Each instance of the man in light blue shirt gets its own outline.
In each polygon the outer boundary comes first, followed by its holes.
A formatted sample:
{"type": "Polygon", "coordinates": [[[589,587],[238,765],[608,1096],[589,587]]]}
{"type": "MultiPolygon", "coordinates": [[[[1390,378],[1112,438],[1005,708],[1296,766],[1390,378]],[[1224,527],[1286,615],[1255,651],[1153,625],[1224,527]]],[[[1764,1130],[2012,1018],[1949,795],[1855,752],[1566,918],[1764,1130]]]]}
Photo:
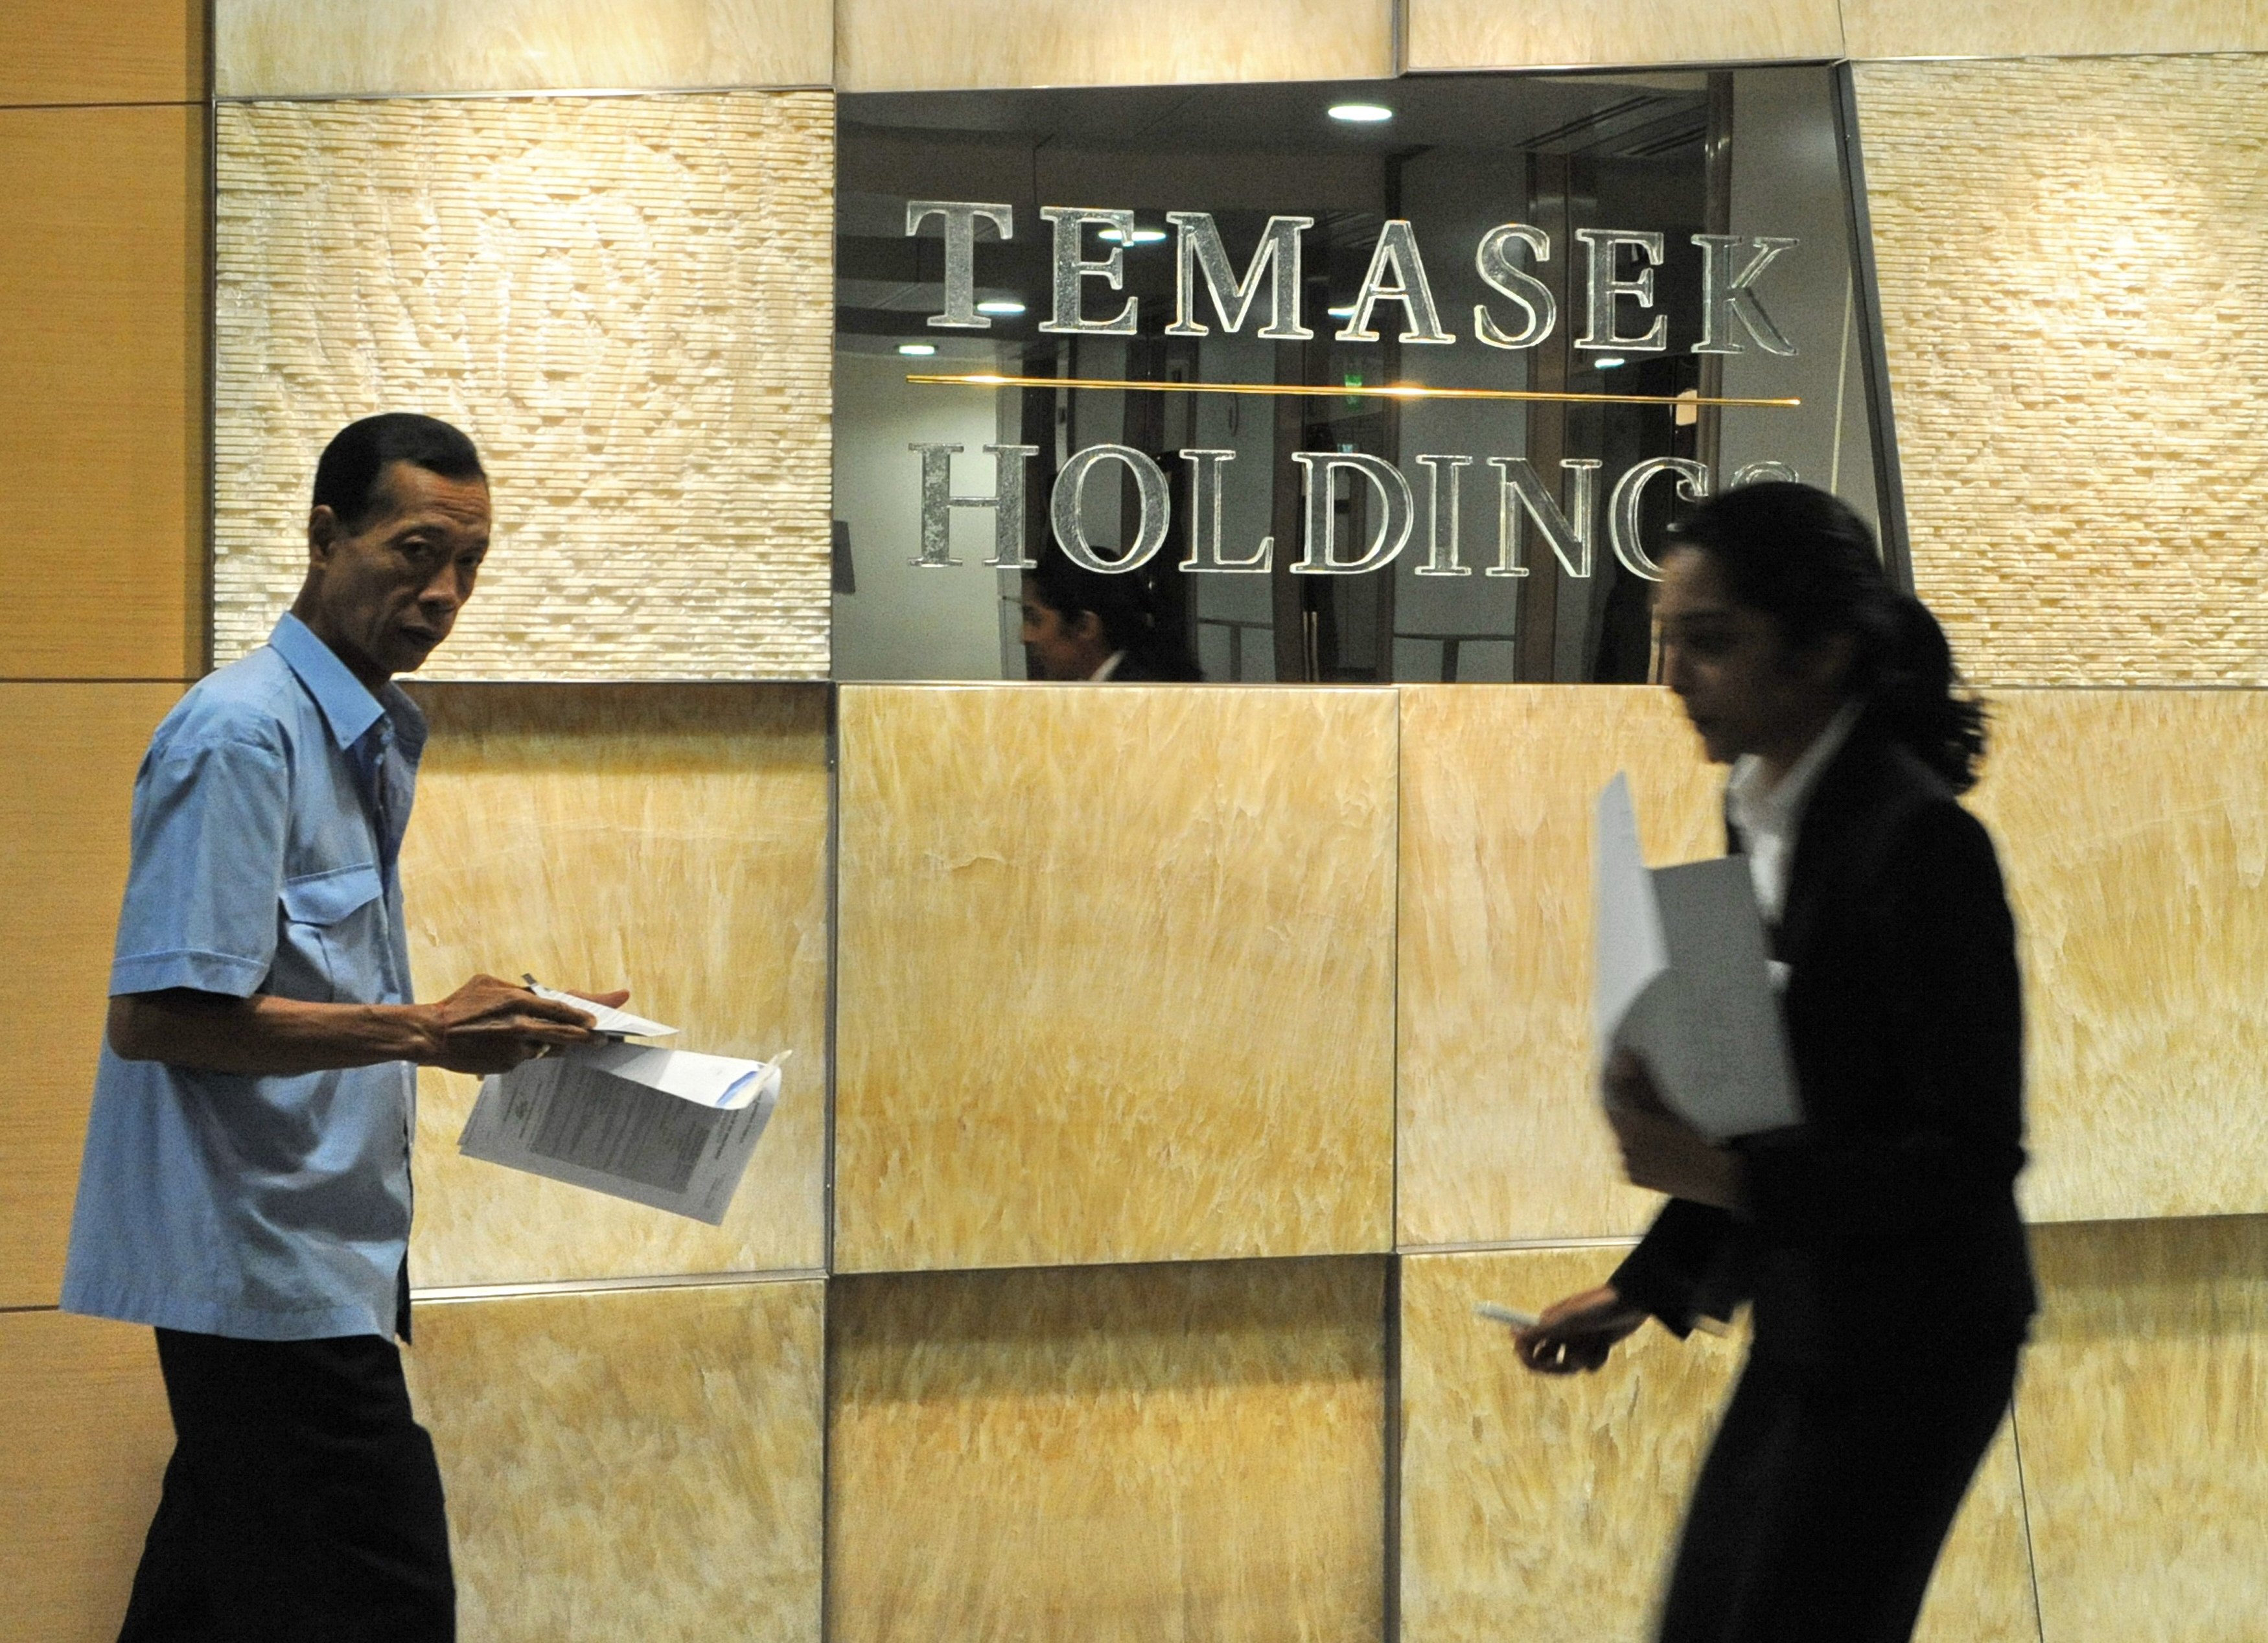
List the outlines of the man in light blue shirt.
{"type": "Polygon", "coordinates": [[[470,439],[433,418],[393,414],[357,422],[335,438],[317,467],[306,585],[265,646],[198,683],[158,727],[136,780],[129,874],[62,1300],[65,1309],[154,1325],[178,1442],[130,1600],[121,1643],[161,1639],[451,1639],[454,1606],[440,1482],[429,1438],[411,1416],[394,1334],[406,1338],[416,1064],[488,1073],[590,1036],[590,1016],[483,976],[432,1006],[413,1003],[397,866],[426,727],[392,676],[423,665],[469,596],[490,534],[488,482],[470,439]]]}

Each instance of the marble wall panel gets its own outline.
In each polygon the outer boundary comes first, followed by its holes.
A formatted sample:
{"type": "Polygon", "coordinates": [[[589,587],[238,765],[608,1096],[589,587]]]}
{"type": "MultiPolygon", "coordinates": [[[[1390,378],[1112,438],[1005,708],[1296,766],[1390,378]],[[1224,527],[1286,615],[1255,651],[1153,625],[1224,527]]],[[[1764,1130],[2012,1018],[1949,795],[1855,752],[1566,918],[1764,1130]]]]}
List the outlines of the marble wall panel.
{"type": "Polygon", "coordinates": [[[202,0],[119,0],[96,8],[71,0],[9,0],[7,51],[0,55],[0,106],[192,102],[203,97],[206,88],[206,7],[202,0]]]}
{"type": "Polygon", "coordinates": [[[820,1635],[824,1285],[816,1279],[563,1294],[426,1304],[416,1314],[417,1346],[404,1354],[418,1416],[432,1431],[447,1491],[462,1635],[482,1643],[553,1643],[564,1639],[619,1639],[659,1643],[744,1637],[770,1643],[817,1643],[820,1635]]]}
{"type": "MultiPolygon", "coordinates": [[[[2257,437],[2257,384],[2268,372],[2268,265],[2256,254],[2268,223],[2268,55],[1862,65],[1856,83],[1917,588],[1939,613],[1970,677],[1990,684],[2268,682],[2268,449],[2257,437]]],[[[2015,9],[1970,7],[1970,14],[2015,17],[2015,9]]]]}
{"type": "Polygon", "coordinates": [[[1399,1241],[1403,1247],[1636,1233],[1660,1200],[1623,1183],[1611,1135],[1595,1113],[1591,1057],[1591,851],[1595,793],[1620,769],[1630,772],[1649,858],[1658,865],[1721,853],[1720,772],[1709,766],[1668,692],[1638,687],[1403,687],[1402,802],[1398,987],[1399,1241]]]}
{"type": "Polygon", "coordinates": [[[1996,694],[1995,745],[1975,801],[1999,842],[2018,919],[2027,991],[2029,1140],[2035,1160],[2021,1185],[2029,1216],[2068,1220],[2268,1212],[2268,1008],[2262,1004],[2262,977],[2268,975],[2268,775],[2259,751],[2268,741],[2268,692],[2045,690],[1996,694]]]}
{"type": "Polygon", "coordinates": [[[939,1638],[1014,1638],[1035,1643],[1243,1643],[1292,1639],[1350,1643],[1378,1638],[1384,1610],[1384,1270],[1381,1258],[836,1278],[829,1288],[829,1635],[834,1643],[932,1643],[939,1638]]]}
{"type": "Polygon", "coordinates": [[[38,1026],[18,1050],[0,1115],[0,1307],[53,1305],[57,1300],[94,1076],[107,1006],[108,973],[127,866],[132,784],[150,732],[178,697],[179,686],[153,684],[0,684],[0,973],[18,979],[19,997],[37,999],[38,1026]]]}
{"type": "MultiPolygon", "coordinates": [[[[202,667],[204,615],[206,144],[202,108],[178,106],[0,109],[0,301],[10,320],[0,331],[0,379],[11,395],[0,428],[0,536],[12,543],[17,571],[0,622],[0,678],[181,679],[202,667]]],[[[19,67],[11,20],[0,76],[19,67]]]]}
{"type": "Polygon", "coordinates": [[[1609,66],[1837,57],[1843,54],[1843,30],[1836,0],[1755,0],[1736,7],[1699,6],[1675,0],[1555,0],[1555,4],[1508,6],[1497,0],[1404,0],[1407,66],[1413,70],[1609,66]]]}
{"type": "Polygon", "coordinates": [[[2268,8],[2256,0],[2043,0],[2043,4],[1979,5],[1965,0],[1841,0],[1842,18],[1848,55],[1856,59],[1904,57],[1994,57],[2220,52],[2268,49],[2268,8]]]}
{"type": "Polygon", "coordinates": [[[836,0],[836,86],[846,92],[1133,84],[1137,85],[1377,77],[1394,75],[1394,0],[1242,0],[1232,8],[1198,0],[1157,0],[1140,7],[1103,6],[1076,0],[836,0]]]}
{"type": "Polygon", "coordinates": [[[1016,687],[845,688],[842,693],[835,1270],[861,1271],[1351,1252],[1391,1243],[1395,700],[1385,691],[1016,687]]]}
{"type": "Polygon", "coordinates": [[[222,104],[218,119],[215,652],[225,660],[259,643],[302,578],[308,488],[321,446],[348,420],[381,409],[421,409],[459,422],[482,446],[495,492],[498,538],[478,597],[430,670],[436,677],[495,679],[824,678],[828,667],[833,137],[830,93],[756,92],[665,97],[222,104]]]}
{"type": "MultiPolygon", "coordinates": [[[[1683,1503],[1740,1363],[1740,1345],[1697,1334],[1683,1343],[1649,1325],[1594,1375],[1558,1380],[1529,1374],[1516,1365],[1507,1330],[1472,1315],[1483,1299],[1530,1309],[1602,1281],[1626,1252],[1616,1248],[1410,1256],[1402,1259],[1402,1474],[1400,1637],[1407,1643],[1459,1643],[1565,1632],[1573,1616],[1581,1636],[1633,1639],[1646,1634],[1682,1523],[1683,1503]]],[[[1917,1636],[1928,1643],[2032,1643],[2037,1635],[2014,1440],[2005,1427],[1963,1508],[1932,1586],[1917,1636]]]]}
{"type": "MultiPolygon", "coordinates": [[[[2028,989],[2032,1166],[2022,1184],[2029,1215],[2046,1220],[2248,1212],[2267,1209],[2268,1137],[2257,1069],[2268,1063],[2268,1020],[2257,1005],[2257,976],[2268,971],[2268,857],[2257,748],[2268,734],[2268,696],[2250,691],[2012,690],[1994,693],[1995,747],[1975,803],[1998,838],[2017,913],[2028,989]]],[[[1588,797],[1617,766],[1631,767],[1655,860],[1685,859],[1721,849],[1715,799],[1722,775],[1702,763],[1667,693],[1405,687],[1399,1038],[1399,1234],[1403,1247],[1636,1231],[1653,1199],[1617,1184],[1611,1144],[1588,1107],[1588,797]]]]}
{"type": "Polygon", "coordinates": [[[352,7],[308,6],[291,0],[215,0],[215,80],[219,96],[364,95],[594,89],[653,90],[732,86],[825,86],[832,77],[832,18],[829,0],[488,0],[475,7],[433,0],[364,0],[352,7]]]}
{"type": "Polygon", "coordinates": [[[634,1006],[681,1028],[685,1049],[769,1057],[792,1048],[782,1096],[725,1224],[717,1227],[460,1156],[455,1146],[478,1087],[473,1079],[431,1070],[422,1074],[415,1276],[423,1286],[818,1266],[823,1264],[828,789],[823,687],[452,687],[421,689],[434,726],[402,867],[419,995],[437,998],[478,970],[591,989],[630,985],[634,1006]]]}
{"type": "Polygon", "coordinates": [[[2257,1635],[2268,1602],[2268,1218],[2048,1227],[2034,1235],[2045,1303],[2018,1397],[2018,1422],[2045,1643],[2086,1643],[2113,1637],[2133,1643],[2232,1643],[2257,1635]]]}
{"type": "Polygon", "coordinates": [[[5,1628],[10,1635],[46,1643],[106,1643],[116,1635],[173,1439],[151,1331],[146,1329],[41,1310],[0,1313],[0,1591],[5,1594],[5,1628]]]}

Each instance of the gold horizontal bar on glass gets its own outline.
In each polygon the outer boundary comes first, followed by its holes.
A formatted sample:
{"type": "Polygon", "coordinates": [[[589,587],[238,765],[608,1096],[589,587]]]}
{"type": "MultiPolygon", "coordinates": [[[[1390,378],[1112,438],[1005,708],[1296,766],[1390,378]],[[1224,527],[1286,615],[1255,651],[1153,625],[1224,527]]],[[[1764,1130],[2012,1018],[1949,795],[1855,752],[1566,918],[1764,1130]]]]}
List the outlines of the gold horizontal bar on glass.
{"type": "Polygon", "coordinates": [[[1432,387],[1412,384],[1337,386],[1119,380],[990,374],[915,374],[905,378],[911,384],[998,387],[1006,387],[1310,397],[1373,397],[1405,400],[1463,400],[1701,407],[1793,409],[1801,405],[1800,398],[1703,397],[1694,394],[1650,395],[1476,388],[1432,387]]]}

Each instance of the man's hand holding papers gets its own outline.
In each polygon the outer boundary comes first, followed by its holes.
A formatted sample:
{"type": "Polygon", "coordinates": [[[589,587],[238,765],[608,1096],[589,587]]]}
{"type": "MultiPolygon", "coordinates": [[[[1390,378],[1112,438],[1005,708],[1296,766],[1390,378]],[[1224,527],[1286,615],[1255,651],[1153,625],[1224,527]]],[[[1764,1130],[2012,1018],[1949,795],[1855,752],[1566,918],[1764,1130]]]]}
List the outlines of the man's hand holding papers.
{"type": "Polygon", "coordinates": [[[630,998],[627,990],[592,995],[541,992],[490,976],[476,975],[446,997],[423,1007],[432,1048],[420,1059],[446,1070],[477,1075],[500,1073],[559,1047],[593,1043],[597,1035],[593,1008],[616,1008],[630,998]]]}
{"type": "Polygon", "coordinates": [[[634,1044],[630,1038],[674,1036],[676,1028],[623,1012],[626,992],[585,998],[544,988],[531,976],[522,998],[556,1008],[571,1001],[589,1006],[585,1039],[485,1079],[459,1144],[464,1154],[707,1222],[720,1224],[781,1091],[785,1051],[769,1062],[634,1044]]]}

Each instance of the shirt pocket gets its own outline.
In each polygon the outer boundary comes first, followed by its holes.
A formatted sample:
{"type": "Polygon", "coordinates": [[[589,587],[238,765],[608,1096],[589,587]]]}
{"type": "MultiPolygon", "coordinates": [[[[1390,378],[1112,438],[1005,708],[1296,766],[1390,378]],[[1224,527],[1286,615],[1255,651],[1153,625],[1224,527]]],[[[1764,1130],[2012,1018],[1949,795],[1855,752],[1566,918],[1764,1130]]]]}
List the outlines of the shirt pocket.
{"type": "Polygon", "coordinates": [[[370,1003],[379,1000],[383,985],[383,882],[376,865],[365,863],[285,879],[281,892],[282,926],[277,964],[271,975],[269,991],[277,995],[319,1002],[370,1003]]]}

